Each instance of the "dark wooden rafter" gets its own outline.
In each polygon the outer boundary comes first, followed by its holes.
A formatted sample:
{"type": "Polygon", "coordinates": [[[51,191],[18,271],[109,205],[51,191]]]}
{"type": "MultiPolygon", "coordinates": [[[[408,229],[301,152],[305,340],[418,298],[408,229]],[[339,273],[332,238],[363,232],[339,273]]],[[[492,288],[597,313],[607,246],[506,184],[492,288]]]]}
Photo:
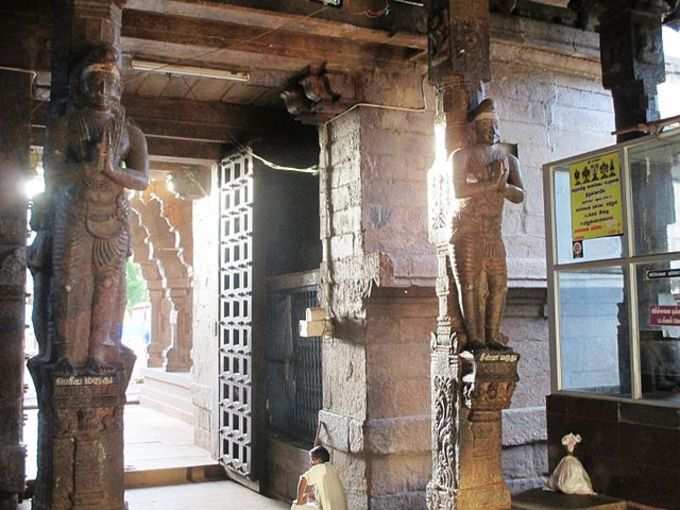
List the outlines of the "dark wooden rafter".
{"type": "MultiPolygon", "coordinates": [[[[320,6],[307,2],[305,10],[284,11],[285,7],[293,2],[276,2],[278,10],[266,8],[261,1],[230,3],[207,2],[203,0],[128,0],[127,7],[139,11],[155,12],[160,14],[208,19],[248,26],[252,26],[271,31],[285,30],[309,35],[351,40],[357,43],[381,44],[425,50],[427,42],[423,35],[416,32],[393,31],[389,29],[363,26],[357,25],[361,17],[345,15],[346,19],[327,19],[323,17],[330,13],[337,16],[340,12],[329,9],[319,13],[320,6]]],[[[360,10],[355,1],[352,6],[352,11],[360,10]]]]}
{"type": "MultiPolygon", "coordinates": [[[[299,127],[285,112],[276,110],[215,102],[205,102],[166,98],[155,98],[125,95],[122,100],[128,115],[137,123],[147,136],[214,142],[234,142],[229,134],[233,133],[237,136],[245,134],[252,136],[271,134],[275,130],[297,131],[299,127]]],[[[32,125],[43,126],[47,123],[47,102],[36,104],[32,125]]]]}

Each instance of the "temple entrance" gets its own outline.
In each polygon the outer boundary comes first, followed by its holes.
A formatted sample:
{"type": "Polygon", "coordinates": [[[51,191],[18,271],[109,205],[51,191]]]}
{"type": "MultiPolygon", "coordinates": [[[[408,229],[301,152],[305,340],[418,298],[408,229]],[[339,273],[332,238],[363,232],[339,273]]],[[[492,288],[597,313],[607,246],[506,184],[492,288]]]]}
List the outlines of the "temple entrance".
{"type": "Polygon", "coordinates": [[[319,338],[301,339],[298,333],[298,322],[304,318],[306,308],[317,306],[318,269],[320,262],[318,179],[309,173],[292,171],[292,166],[285,171],[257,156],[252,148],[246,148],[221,161],[218,178],[220,218],[218,343],[219,347],[219,459],[230,477],[256,490],[264,489],[259,482],[266,476],[268,492],[288,497],[288,475],[306,464],[306,455],[297,453],[313,443],[321,404],[321,347],[319,338]],[[286,463],[301,459],[300,465],[290,470],[286,463]]]}

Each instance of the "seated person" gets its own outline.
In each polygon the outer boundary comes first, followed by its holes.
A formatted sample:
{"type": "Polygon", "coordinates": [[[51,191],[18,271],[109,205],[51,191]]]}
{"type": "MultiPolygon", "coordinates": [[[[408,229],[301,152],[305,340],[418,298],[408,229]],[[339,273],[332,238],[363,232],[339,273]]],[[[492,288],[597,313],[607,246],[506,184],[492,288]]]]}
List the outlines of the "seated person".
{"type": "Polygon", "coordinates": [[[298,484],[297,497],[290,510],[303,510],[312,506],[325,510],[347,510],[345,492],[334,465],[330,464],[330,456],[328,450],[321,446],[317,446],[309,452],[312,467],[301,476],[298,484]],[[308,490],[313,488],[313,496],[308,490]]]}

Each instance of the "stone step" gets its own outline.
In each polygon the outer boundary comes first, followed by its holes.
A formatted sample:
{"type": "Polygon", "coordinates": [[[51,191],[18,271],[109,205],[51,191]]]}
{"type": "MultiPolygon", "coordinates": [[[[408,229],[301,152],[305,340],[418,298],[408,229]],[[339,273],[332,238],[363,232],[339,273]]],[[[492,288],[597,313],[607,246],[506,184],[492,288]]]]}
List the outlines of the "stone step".
{"type": "Polygon", "coordinates": [[[218,464],[211,464],[211,465],[179,467],[141,470],[135,471],[126,471],[124,481],[126,490],[133,489],[157,487],[191,483],[226,480],[227,478],[224,468],[218,464]]]}
{"type": "Polygon", "coordinates": [[[574,510],[626,510],[627,506],[626,502],[601,495],[591,496],[567,495],[541,489],[533,489],[513,496],[512,501],[512,510],[561,510],[565,509],[574,510]]]}

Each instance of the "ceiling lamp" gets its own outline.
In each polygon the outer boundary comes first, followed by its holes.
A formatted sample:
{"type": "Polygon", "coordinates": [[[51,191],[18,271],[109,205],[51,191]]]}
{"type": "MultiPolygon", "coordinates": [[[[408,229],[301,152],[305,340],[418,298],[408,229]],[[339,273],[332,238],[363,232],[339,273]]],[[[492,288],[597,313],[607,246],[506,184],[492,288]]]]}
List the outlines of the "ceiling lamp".
{"type": "Polygon", "coordinates": [[[131,68],[136,71],[153,72],[187,76],[201,78],[205,78],[232,81],[246,82],[250,80],[250,74],[247,72],[239,72],[190,66],[170,64],[136,59],[132,59],[130,63],[131,68]]]}

